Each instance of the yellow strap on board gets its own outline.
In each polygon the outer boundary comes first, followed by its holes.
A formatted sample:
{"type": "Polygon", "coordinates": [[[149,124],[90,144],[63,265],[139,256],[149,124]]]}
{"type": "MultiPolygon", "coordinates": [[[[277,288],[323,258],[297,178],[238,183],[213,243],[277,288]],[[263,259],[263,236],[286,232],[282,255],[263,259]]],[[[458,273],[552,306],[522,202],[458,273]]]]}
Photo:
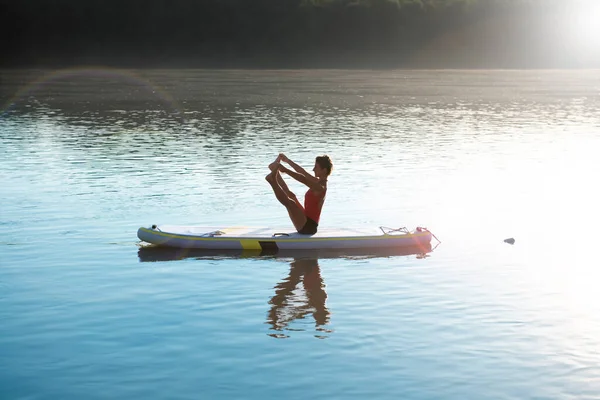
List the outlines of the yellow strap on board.
{"type": "Polygon", "coordinates": [[[258,240],[254,239],[240,239],[240,243],[243,249],[246,250],[260,250],[262,249],[258,240]]]}

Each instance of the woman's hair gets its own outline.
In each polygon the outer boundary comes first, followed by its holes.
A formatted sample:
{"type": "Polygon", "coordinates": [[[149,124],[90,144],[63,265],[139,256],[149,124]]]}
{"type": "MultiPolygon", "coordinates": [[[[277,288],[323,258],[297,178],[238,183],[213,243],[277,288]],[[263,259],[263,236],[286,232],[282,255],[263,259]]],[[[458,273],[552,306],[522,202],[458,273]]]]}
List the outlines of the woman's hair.
{"type": "Polygon", "coordinates": [[[324,155],[316,157],[316,163],[318,163],[321,168],[327,169],[328,173],[327,172],[328,177],[331,173],[333,168],[333,165],[332,161],[328,155],[324,155]]]}

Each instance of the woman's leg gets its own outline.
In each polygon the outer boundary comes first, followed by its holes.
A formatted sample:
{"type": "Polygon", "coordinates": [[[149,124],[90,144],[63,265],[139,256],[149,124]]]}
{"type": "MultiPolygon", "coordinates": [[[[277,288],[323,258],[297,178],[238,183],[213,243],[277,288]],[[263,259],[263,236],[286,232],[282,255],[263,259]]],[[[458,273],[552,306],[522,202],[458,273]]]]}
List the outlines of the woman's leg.
{"type": "MultiPolygon", "coordinates": [[[[288,197],[298,204],[300,204],[295,194],[290,190],[282,176],[280,172],[275,175],[276,177],[277,183],[282,189],[286,195],[288,197]]],[[[276,160],[275,162],[269,165],[269,170],[274,171],[279,165],[279,164],[276,160]]]]}
{"type": "Polygon", "coordinates": [[[301,230],[306,223],[306,217],[304,214],[304,210],[298,205],[296,197],[293,193],[292,194],[284,183],[286,190],[287,188],[287,192],[281,187],[279,182],[284,181],[278,170],[278,164],[265,178],[271,186],[277,199],[287,210],[291,220],[296,230],[301,230]]]}

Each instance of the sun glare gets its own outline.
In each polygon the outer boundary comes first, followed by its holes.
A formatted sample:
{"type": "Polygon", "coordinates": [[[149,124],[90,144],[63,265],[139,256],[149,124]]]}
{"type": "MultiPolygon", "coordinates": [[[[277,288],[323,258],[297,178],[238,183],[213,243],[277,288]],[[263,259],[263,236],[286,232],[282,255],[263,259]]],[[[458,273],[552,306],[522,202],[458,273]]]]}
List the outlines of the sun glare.
{"type": "Polygon", "coordinates": [[[566,15],[568,23],[569,36],[571,36],[575,44],[584,49],[599,51],[600,47],[600,1],[594,0],[587,0],[589,1],[575,2],[572,3],[566,2],[567,11],[566,15]]]}

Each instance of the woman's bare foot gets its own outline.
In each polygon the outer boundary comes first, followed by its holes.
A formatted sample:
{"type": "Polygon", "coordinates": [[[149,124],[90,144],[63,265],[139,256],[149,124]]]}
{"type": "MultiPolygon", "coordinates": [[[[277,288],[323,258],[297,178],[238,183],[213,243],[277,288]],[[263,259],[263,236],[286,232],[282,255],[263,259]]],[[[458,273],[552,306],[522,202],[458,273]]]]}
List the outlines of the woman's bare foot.
{"type": "Polygon", "coordinates": [[[276,162],[271,163],[268,167],[272,172],[277,171],[280,165],[278,161],[274,161],[276,162]]]}

